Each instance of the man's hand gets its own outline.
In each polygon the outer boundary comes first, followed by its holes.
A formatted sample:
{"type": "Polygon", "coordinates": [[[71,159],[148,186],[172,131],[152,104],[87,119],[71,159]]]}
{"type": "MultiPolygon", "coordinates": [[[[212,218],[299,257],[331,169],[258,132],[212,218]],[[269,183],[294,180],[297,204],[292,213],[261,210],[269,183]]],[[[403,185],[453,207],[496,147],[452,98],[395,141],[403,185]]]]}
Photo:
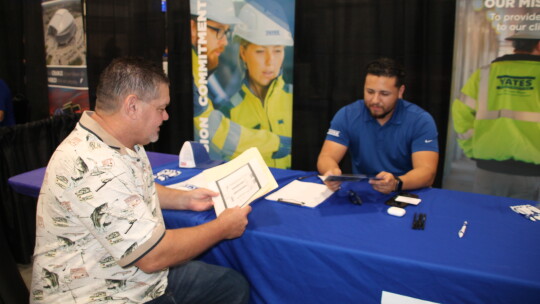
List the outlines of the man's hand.
{"type": "MultiPolygon", "coordinates": [[[[343,158],[348,149],[347,146],[329,140],[325,140],[317,161],[317,168],[319,172],[325,176],[332,175],[340,175],[343,173],[339,167],[339,163],[343,158]]],[[[330,190],[335,191],[340,188],[341,182],[324,182],[330,190]]]]}
{"type": "Polygon", "coordinates": [[[247,215],[251,212],[252,208],[248,205],[243,207],[239,207],[227,208],[220,214],[216,220],[223,229],[224,237],[226,239],[232,239],[241,236],[244,232],[248,223],[247,215]]]}
{"type": "Polygon", "coordinates": [[[210,209],[214,204],[212,198],[217,196],[220,194],[204,188],[200,188],[198,189],[192,190],[184,193],[183,196],[184,196],[185,204],[187,210],[196,211],[204,211],[210,209]]]}
{"type": "MultiPolygon", "coordinates": [[[[167,230],[164,237],[154,248],[135,263],[135,265],[145,272],[149,273],[162,270],[163,268],[183,263],[196,257],[222,240],[240,237],[244,232],[248,223],[247,215],[251,212],[251,206],[229,208],[223,211],[217,219],[195,226],[167,230]]],[[[194,197],[194,201],[200,200],[196,197],[200,194],[205,197],[204,193],[210,193],[205,189],[198,189],[190,192],[190,195],[194,197]]]]}
{"type": "Polygon", "coordinates": [[[204,188],[187,191],[169,188],[156,183],[156,189],[158,193],[161,208],[164,209],[183,210],[200,211],[204,211],[212,208],[213,204],[212,198],[220,194],[204,188]]]}
{"type": "Polygon", "coordinates": [[[370,179],[369,182],[375,190],[385,194],[389,194],[395,190],[397,184],[397,180],[395,179],[393,174],[383,171],[376,175],[376,179],[370,179]]]}
{"type": "MultiPolygon", "coordinates": [[[[339,181],[332,181],[326,182],[327,181],[324,182],[330,190],[335,191],[339,189],[341,185],[341,182],[339,181]]],[[[342,173],[340,169],[338,168],[334,168],[334,169],[329,170],[323,174],[325,175],[323,176],[336,175],[341,175],[342,173]]]]}

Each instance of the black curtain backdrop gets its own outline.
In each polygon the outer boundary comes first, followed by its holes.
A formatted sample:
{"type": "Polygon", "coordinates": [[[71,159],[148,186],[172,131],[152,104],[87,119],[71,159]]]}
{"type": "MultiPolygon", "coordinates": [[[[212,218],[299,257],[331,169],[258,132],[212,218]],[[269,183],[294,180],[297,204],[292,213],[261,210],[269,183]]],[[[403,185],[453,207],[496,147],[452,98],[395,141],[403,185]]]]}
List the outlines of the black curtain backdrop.
{"type": "Polygon", "coordinates": [[[25,284],[19,273],[16,263],[29,264],[31,260],[35,242],[35,223],[36,199],[15,193],[7,183],[9,177],[45,166],[57,145],[70,133],[80,116],[71,114],[53,117],[14,126],[0,128],[0,180],[2,180],[0,187],[0,259],[3,265],[0,277],[0,303],[28,303],[29,294],[25,284]]]}
{"type": "Polygon", "coordinates": [[[165,46],[166,29],[165,24],[165,15],[161,11],[161,0],[87,0],[86,5],[87,49],[87,66],[91,109],[95,104],[95,91],[101,71],[116,57],[128,55],[133,56],[140,56],[157,62],[161,62],[165,46]]]}
{"type": "MultiPolygon", "coordinates": [[[[362,97],[365,64],[381,55],[391,57],[403,63],[407,71],[405,99],[421,106],[433,115],[439,129],[440,163],[435,186],[440,188],[446,139],[451,85],[455,0],[296,0],[294,86],[293,169],[316,170],[316,160],[331,119],[339,108],[362,97]]],[[[169,76],[171,80],[171,104],[169,108],[170,118],[164,125],[158,142],[148,146],[146,150],[178,154],[183,141],[193,139],[191,59],[188,0],[168,0],[168,13],[161,12],[159,0],[90,0],[86,2],[87,58],[89,87],[92,109],[95,102],[95,90],[99,74],[113,58],[124,55],[142,56],[161,63],[163,51],[168,48],[169,76]]],[[[21,94],[29,101],[28,116],[30,122],[48,118],[48,108],[41,0],[0,0],[0,75],[12,88],[14,95],[21,94]]],[[[41,142],[34,136],[32,140],[44,158],[50,157],[49,148],[40,149],[41,142]]],[[[21,165],[13,173],[34,169],[21,165]]],[[[343,165],[346,172],[350,166],[347,158],[343,165]]],[[[3,175],[1,180],[7,184],[7,177],[3,175]]],[[[32,155],[28,155],[26,161],[31,162],[32,155]]]]}
{"type": "Polygon", "coordinates": [[[9,177],[42,167],[46,166],[52,154],[60,142],[72,131],[80,116],[72,113],[71,115],[63,115],[8,127],[0,128],[0,175],[2,182],[0,186],[0,232],[4,233],[15,260],[20,263],[29,263],[34,247],[36,199],[15,193],[7,183],[9,177]]]}
{"type": "MultiPolygon", "coordinates": [[[[364,67],[370,61],[381,56],[391,57],[403,63],[407,71],[405,99],[417,104],[432,114],[438,127],[440,152],[439,168],[435,186],[440,187],[442,180],[443,165],[450,98],[455,4],[454,0],[324,0],[316,1],[296,0],[296,9],[294,75],[294,105],[292,165],[293,169],[316,170],[316,161],[331,119],[338,109],[345,105],[363,97],[364,67]]],[[[169,74],[171,81],[171,92],[170,121],[163,127],[160,141],[149,148],[176,154],[184,141],[192,139],[191,47],[189,37],[189,1],[169,1],[167,17],[167,40],[169,52],[169,74]]],[[[350,170],[350,161],[347,157],[342,164],[345,170],[350,170]]]]}

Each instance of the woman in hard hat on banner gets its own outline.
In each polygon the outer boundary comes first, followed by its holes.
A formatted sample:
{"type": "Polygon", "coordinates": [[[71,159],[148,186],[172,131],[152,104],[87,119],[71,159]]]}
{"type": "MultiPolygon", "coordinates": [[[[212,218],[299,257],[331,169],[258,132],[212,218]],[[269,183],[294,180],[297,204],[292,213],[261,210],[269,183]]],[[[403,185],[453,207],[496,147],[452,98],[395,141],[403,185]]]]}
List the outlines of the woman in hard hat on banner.
{"type": "MultiPolygon", "coordinates": [[[[285,47],[293,45],[293,39],[282,8],[276,3],[272,1],[257,2],[253,1],[245,4],[240,10],[238,17],[242,23],[237,24],[233,32],[234,39],[239,42],[239,59],[245,74],[240,90],[232,97],[228,103],[220,104],[219,110],[232,121],[248,128],[264,130],[268,130],[280,137],[281,141],[280,149],[271,155],[263,155],[267,164],[272,167],[283,168],[290,168],[291,164],[290,150],[292,131],[292,84],[285,83],[282,72],[282,68],[285,57],[285,47]]],[[[259,146],[260,139],[253,137],[252,146],[259,146]]]]}

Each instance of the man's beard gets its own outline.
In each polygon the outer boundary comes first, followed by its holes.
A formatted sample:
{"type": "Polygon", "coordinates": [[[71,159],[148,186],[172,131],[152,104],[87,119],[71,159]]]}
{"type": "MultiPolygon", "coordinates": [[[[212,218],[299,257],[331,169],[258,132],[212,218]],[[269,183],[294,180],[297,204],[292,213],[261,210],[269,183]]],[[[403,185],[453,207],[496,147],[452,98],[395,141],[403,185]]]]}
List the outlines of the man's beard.
{"type": "MultiPolygon", "coordinates": [[[[211,75],[219,66],[219,57],[212,53],[206,55],[208,55],[207,67],[208,69],[208,75],[211,75]]],[[[225,48],[221,49],[221,53],[223,53],[224,49],[225,48]]]]}
{"type": "Polygon", "coordinates": [[[395,106],[390,109],[387,111],[380,114],[376,114],[371,111],[370,107],[366,105],[371,116],[376,119],[380,119],[384,118],[390,113],[394,110],[395,106]]]}

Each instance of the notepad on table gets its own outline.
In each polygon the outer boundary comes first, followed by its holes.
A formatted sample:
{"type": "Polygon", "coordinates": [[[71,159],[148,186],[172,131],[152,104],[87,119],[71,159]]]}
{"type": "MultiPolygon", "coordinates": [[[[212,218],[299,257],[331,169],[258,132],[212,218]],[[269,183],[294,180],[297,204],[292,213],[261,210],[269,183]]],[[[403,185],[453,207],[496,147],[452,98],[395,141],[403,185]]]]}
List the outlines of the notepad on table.
{"type": "Polygon", "coordinates": [[[270,200],[313,208],[325,201],[333,193],[327,186],[322,184],[295,180],[275,192],[265,197],[268,200],[270,200]]]}

